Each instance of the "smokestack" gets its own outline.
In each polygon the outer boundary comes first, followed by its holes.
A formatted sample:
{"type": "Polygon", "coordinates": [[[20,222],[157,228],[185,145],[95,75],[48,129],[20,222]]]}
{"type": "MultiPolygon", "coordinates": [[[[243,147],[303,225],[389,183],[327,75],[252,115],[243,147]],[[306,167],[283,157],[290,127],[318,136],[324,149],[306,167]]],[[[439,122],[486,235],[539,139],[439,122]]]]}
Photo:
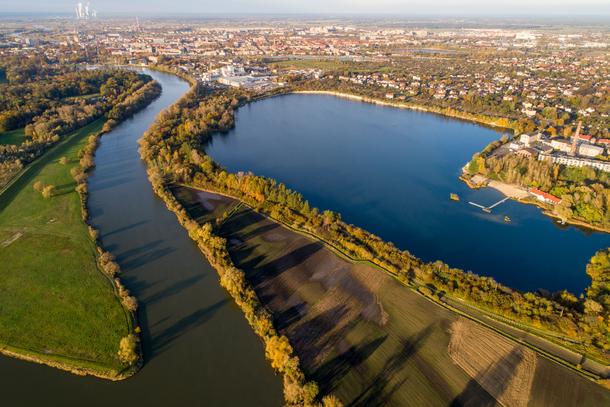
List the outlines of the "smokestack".
{"type": "Polygon", "coordinates": [[[572,137],[572,144],[571,153],[572,155],[576,155],[577,143],[578,137],[579,139],[582,123],[582,121],[579,121],[575,132],[572,137]]]}

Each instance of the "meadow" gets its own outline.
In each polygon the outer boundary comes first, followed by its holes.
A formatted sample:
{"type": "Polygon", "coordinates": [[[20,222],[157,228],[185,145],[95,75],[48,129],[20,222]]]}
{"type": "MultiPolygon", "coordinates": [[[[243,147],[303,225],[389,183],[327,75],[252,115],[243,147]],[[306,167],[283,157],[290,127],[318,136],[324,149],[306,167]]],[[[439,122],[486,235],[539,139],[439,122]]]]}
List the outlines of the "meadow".
{"type": "Polygon", "coordinates": [[[25,137],[24,128],[13,130],[12,131],[0,132],[0,145],[19,145],[25,141],[25,137]]]}
{"type": "Polygon", "coordinates": [[[66,137],[66,139],[28,166],[0,196],[0,311],[0,348],[6,353],[15,353],[35,360],[79,370],[83,368],[111,376],[117,373],[122,367],[117,355],[119,340],[130,332],[130,320],[115,293],[114,284],[99,270],[95,243],[89,235],[87,226],[82,219],[80,199],[70,170],[79,164],[79,152],[87,142],[88,137],[99,132],[104,122],[100,119],[66,137]],[[33,185],[38,182],[56,187],[51,197],[45,198],[33,185]]]}

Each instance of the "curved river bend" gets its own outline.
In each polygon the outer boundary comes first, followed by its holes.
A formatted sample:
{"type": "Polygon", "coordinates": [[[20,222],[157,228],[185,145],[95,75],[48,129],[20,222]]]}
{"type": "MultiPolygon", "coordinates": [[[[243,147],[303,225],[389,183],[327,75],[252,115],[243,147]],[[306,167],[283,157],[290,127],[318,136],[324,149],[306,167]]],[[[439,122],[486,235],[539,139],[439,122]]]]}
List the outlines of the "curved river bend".
{"type": "Polygon", "coordinates": [[[461,168],[475,152],[501,136],[498,132],[485,127],[432,114],[362,103],[327,95],[293,94],[259,101],[241,108],[238,113],[235,129],[225,135],[215,135],[206,151],[231,172],[249,171],[275,179],[302,193],[314,206],[339,212],[346,221],[362,227],[428,261],[440,259],[452,266],[490,276],[507,285],[524,290],[543,288],[554,291],[564,288],[579,294],[590,282],[585,273],[585,266],[595,251],[610,246],[610,235],[586,231],[573,227],[561,228],[536,207],[509,201],[495,208],[493,214],[486,214],[467,203],[473,201],[487,206],[503,198],[500,193],[491,189],[471,190],[458,179],[461,168]],[[449,201],[451,192],[460,194],[461,202],[449,201]],[[504,224],[505,214],[513,220],[504,224]]]}
{"type": "Polygon", "coordinates": [[[249,327],[245,319],[219,285],[216,273],[205,260],[173,215],[153,193],[137,150],[137,141],[152,123],[159,112],[173,103],[188,90],[188,84],[174,76],[155,72],[147,72],[163,86],[163,94],[145,109],[103,137],[96,155],[96,168],[89,180],[90,191],[89,202],[93,222],[100,231],[105,248],[117,256],[126,286],[140,301],[140,323],[143,329],[143,344],[146,364],[140,372],[126,381],[113,383],[89,377],[79,377],[55,369],[0,356],[0,373],[3,405],[100,406],[122,405],[207,406],[280,406],[282,402],[281,379],[274,375],[264,356],[263,345],[249,327]]]}

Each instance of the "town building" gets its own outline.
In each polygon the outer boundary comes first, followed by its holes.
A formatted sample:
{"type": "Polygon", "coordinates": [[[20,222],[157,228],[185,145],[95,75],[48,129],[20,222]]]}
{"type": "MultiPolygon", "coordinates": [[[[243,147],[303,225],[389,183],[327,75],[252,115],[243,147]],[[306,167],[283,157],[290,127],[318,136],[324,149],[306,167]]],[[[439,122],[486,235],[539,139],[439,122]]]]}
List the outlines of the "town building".
{"type": "Polygon", "coordinates": [[[579,145],[577,150],[579,155],[587,157],[596,157],[602,155],[604,151],[604,149],[605,148],[586,143],[583,143],[579,145]]]}
{"type": "Polygon", "coordinates": [[[596,160],[572,156],[567,155],[563,154],[549,154],[541,153],[538,157],[539,160],[547,160],[551,162],[568,166],[579,167],[589,166],[606,172],[610,172],[610,162],[600,160],[596,160]]]}
{"type": "Polygon", "coordinates": [[[523,143],[526,147],[530,147],[534,142],[539,141],[540,141],[541,137],[541,133],[538,133],[534,134],[521,134],[519,139],[521,143],[523,143]]]}

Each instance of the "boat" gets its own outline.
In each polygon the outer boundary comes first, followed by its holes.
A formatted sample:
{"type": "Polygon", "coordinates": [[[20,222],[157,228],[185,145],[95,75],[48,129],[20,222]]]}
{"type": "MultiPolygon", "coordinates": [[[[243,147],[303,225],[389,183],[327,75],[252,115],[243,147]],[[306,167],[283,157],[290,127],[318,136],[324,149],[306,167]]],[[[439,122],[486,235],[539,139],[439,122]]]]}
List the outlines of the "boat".
{"type": "Polygon", "coordinates": [[[454,201],[458,201],[460,200],[459,196],[455,193],[450,193],[450,199],[454,201]]]}
{"type": "Polygon", "coordinates": [[[512,221],[511,220],[510,217],[506,216],[504,216],[504,222],[508,223],[512,221]]]}

